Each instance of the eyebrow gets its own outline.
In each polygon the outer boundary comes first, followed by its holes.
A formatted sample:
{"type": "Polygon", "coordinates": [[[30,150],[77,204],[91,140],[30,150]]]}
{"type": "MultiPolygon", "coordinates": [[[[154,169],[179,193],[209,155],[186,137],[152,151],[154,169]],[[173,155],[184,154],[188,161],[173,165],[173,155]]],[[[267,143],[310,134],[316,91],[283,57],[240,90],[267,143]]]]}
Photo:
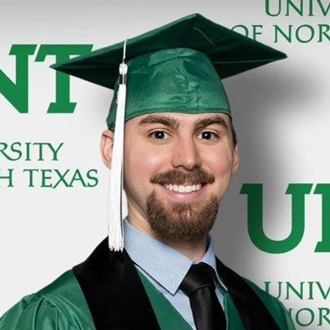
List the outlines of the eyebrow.
{"type": "MultiPolygon", "coordinates": [[[[168,127],[173,129],[177,129],[179,126],[179,122],[174,118],[165,116],[153,115],[148,115],[148,116],[142,119],[139,124],[141,125],[156,124],[161,124],[168,127]]],[[[215,124],[223,127],[228,130],[228,125],[224,119],[220,116],[214,116],[214,117],[202,119],[196,123],[195,123],[194,127],[194,131],[202,129],[208,126],[215,124]]]]}
{"type": "Polygon", "coordinates": [[[148,116],[142,119],[139,124],[141,125],[156,124],[161,124],[165,126],[169,127],[173,129],[177,129],[179,127],[179,123],[176,119],[169,117],[165,116],[153,115],[148,115],[148,116]]]}
{"type": "Polygon", "coordinates": [[[199,130],[214,124],[219,125],[223,127],[228,130],[228,125],[225,120],[221,117],[220,116],[216,116],[211,118],[206,118],[199,121],[195,124],[194,128],[195,130],[199,130]]]}

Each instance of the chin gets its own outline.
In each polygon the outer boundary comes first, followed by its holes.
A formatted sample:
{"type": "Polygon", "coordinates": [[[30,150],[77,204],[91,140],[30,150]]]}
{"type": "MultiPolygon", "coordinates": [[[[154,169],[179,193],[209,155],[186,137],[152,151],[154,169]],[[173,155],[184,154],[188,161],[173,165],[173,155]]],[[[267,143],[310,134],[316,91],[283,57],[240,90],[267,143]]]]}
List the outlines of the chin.
{"type": "Polygon", "coordinates": [[[184,203],[180,202],[168,203],[164,203],[162,198],[161,200],[154,190],[147,198],[147,216],[150,227],[157,237],[163,240],[181,240],[188,241],[200,239],[206,236],[213,227],[217,214],[219,204],[218,199],[215,195],[211,195],[206,201],[184,203]]]}

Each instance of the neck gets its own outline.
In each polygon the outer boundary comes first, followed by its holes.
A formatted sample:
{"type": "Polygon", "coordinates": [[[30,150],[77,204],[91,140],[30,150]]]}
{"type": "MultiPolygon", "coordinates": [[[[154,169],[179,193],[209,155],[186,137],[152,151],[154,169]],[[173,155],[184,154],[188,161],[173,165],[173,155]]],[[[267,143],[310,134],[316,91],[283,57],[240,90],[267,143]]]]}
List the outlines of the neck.
{"type": "MultiPolygon", "coordinates": [[[[199,262],[203,257],[206,252],[207,244],[207,237],[204,237],[197,240],[191,241],[185,241],[173,240],[163,241],[163,242],[179,252],[184,255],[192,261],[195,262],[199,262]]],[[[156,235],[154,237],[157,239],[156,235]]]]}

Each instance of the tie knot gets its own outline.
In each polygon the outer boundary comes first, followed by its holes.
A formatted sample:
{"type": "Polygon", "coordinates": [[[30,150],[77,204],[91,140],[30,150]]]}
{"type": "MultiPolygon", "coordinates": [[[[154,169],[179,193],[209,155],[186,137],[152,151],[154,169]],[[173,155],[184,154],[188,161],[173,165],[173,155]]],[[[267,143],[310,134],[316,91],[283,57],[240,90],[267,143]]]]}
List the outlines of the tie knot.
{"type": "Polygon", "coordinates": [[[195,265],[192,265],[181,284],[180,289],[188,296],[192,295],[198,290],[205,287],[211,287],[214,291],[215,287],[214,281],[215,279],[215,273],[212,267],[204,263],[200,263],[195,265]]]}

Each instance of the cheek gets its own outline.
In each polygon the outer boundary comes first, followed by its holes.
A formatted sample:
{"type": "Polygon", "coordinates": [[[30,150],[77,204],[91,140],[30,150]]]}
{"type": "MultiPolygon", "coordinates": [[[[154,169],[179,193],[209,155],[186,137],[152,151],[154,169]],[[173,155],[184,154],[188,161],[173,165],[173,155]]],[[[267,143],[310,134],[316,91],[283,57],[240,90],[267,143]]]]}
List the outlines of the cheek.
{"type": "Polygon", "coordinates": [[[222,177],[227,175],[231,175],[232,171],[233,160],[231,151],[219,149],[219,150],[213,152],[206,155],[204,155],[204,163],[205,165],[211,172],[213,174],[217,177],[222,177]]]}
{"type": "Polygon", "coordinates": [[[131,182],[132,185],[138,184],[144,188],[145,190],[149,183],[150,183],[150,179],[153,175],[162,171],[166,165],[167,158],[166,153],[159,149],[151,146],[143,146],[146,144],[135,140],[137,141],[130,141],[129,148],[125,148],[125,179],[128,186],[131,182]]]}

